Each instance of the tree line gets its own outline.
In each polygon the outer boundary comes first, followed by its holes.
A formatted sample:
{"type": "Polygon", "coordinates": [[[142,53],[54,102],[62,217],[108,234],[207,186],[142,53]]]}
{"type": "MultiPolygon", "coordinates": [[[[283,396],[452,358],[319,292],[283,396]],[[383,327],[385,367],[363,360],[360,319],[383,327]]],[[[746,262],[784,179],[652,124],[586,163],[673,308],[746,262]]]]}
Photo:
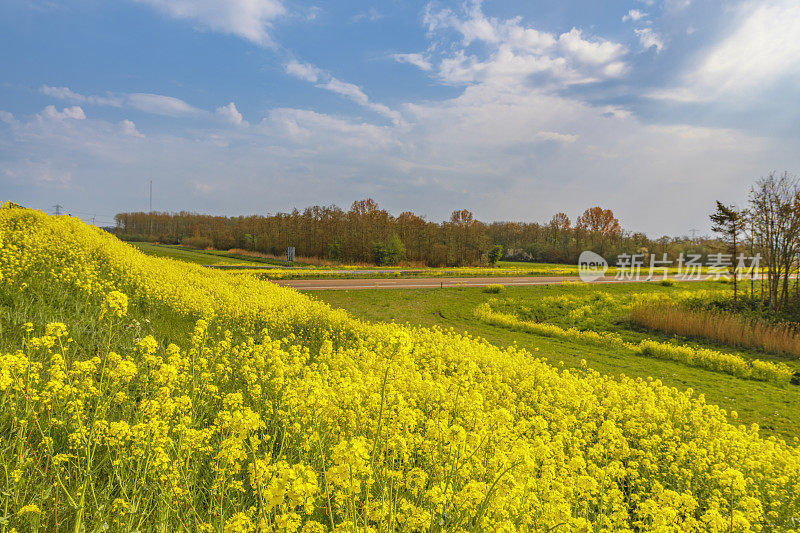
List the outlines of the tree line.
{"type": "Polygon", "coordinates": [[[468,209],[453,211],[449,220],[434,223],[407,210],[394,217],[371,199],[355,201],[347,211],[335,206],[315,206],[286,213],[230,217],[204,215],[195,213],[135,212],[116,214],[116,233],[123,239],[188,245],[196,248],[239,249],[281,256],[290,245],[296,248],[296,255],[349,263],[397,264],[402,263],[435,266],[462,266],[488,264],[502,258],[510,260],[575,264],[582,250],[593,250],[613,264],[620,253],[666,254],[674,259],[681,253],[701,253],[716,248],[718,241],[707,238],[694,240],[687,237],[650,239],[644,233],[625,231],[611,210],[598,207],[589,208],[573,222],[565,213],[556,213],[548,223],[522,222],[480,222],[468,209]]]}

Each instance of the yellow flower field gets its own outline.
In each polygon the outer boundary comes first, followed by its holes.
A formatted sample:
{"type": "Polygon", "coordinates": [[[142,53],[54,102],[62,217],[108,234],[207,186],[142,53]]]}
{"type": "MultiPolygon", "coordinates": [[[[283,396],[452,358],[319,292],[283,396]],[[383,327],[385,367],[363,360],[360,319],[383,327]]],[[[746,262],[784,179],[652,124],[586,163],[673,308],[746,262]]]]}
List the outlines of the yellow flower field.
{"type": "Polygon", "coordinates": [[[0,452],[4,468],[0,484],[3,531],[565,531],[800,531],[800,452],[796,444],[759,436],[758,428],[729,424],[727,414],[692,392],[665,387],[657,380],[611,378],[590,370],[562,371],[520,349],[502,349],[455,332],[393,324],[366,324],[291,290],[262,281],[165,259],[147,257],[112,236],[69,217],[53,217],[24,209],[1,209],[0,214],[0,288],[32,300],[60,290],[92,305],[99,345],[90,348],[72,340],[69,321],[20,324],[22,341],[0,353],[0,452]],[[146,335],[129,343],[121,333],[131,327],[132,315],[162,308],[195,323],[176,340],[146,335]]]}

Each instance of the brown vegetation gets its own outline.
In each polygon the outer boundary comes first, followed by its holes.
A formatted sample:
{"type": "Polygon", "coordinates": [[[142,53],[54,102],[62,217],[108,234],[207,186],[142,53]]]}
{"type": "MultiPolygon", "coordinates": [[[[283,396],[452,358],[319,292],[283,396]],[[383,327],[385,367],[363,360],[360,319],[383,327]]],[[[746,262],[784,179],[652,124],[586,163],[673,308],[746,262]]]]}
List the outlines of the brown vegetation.
{"type": "Polygon", "coordinates": [[[718,341],[732,346],[756,348],[773,353],[784,353],[800,357],[800,338],[791,324],[776,324],[757,319],[750,319],[737,315],[710,311],[686,309],[675,305],[641,305],[633,308],[631,312],[631,321],[648,328],[688,337],[698,337],[718,341]]]}

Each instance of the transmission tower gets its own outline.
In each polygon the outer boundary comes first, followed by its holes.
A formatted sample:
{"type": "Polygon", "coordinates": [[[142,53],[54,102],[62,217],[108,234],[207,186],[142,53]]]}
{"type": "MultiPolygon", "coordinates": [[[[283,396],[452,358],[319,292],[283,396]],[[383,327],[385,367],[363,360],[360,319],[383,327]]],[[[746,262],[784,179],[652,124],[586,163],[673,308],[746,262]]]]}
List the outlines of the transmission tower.
{"type": "Polygon", "coordinates": [[[55,212],[54,214],[57,216],[61,214],[61,210],[63,207],[62,205],[58,204],[57,204],[52,207],[54,208],[55,212]]]}

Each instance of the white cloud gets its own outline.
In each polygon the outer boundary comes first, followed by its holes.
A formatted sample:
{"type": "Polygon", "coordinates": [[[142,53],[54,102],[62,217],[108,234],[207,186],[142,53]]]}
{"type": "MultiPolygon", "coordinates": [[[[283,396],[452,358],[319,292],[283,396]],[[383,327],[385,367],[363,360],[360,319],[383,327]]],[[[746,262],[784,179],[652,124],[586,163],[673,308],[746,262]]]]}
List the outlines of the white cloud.
{"type": "Polygon", "coordinates": [[[634,32],[639,38],[640,42],[645,49],[655,48],[658,53],[663,50],[665,46],[663,39],[661,36],[650,28],[644,28],[642,29],[635,29],[634,32]]]}
{"type": "Polygon", "coordinates": [[[215,31],[239,36],[250,41],[263,46],[273,46],[273,42],[267,30],[275,19],[286,13],[286,9],[280,0],[137,0],[142,3],[147,4],[174,18],[194,21],[202,27],[215,31]]]}
{"type": "Polygon", "coordinates": [[[129,136],[140,138],[146,137],[138,131],[136,127],[135,123],[126,119],[119,122],[119,126],[122,133],[129,136]]]}
{"type": "Polygon", "coordinates": [[[176,117],[181,116],[195,116],[203,113],[203,111],[194,107],[182,100],[172,97],[163,95],[144,93],[133,93],[126,96],[126,103],[132,107],[141,111],[154,114],[176,117]]]}
{"type": "Polygon", "coordinates": [[[72,172],[64,169],[61,165],[50,160],[30,159],[24,159],[17,162],[11,166],[3,169],[5,175],[12,181],[19,183],[33,183],[40,187],[54,188],[63,188],[71,184],[72,178],[72,172]]]}
{"type": "Polygon", "coordinates": [[[122,107],[124,104],[123,98],[117,95],[95,96],[87,96],[77,93],[68,87],[52,87],[48,85],[43,85],[38,91],[43,94],[57,99],[75,103],[116,107],[122,107]]]}
{"type": "Polygon", "coordinates": [[[323,11],[319,6],[310,6],[306,7],[300,6],[294,6],[295,10],[294,15],[298,16],[306,21],[312,21],[316,20],[323,11]]]}
{"type": "Polygon", "coordinates": [[[409,64],[416,66],[422,70],[429,71],[432,69],[432,65],[422,54],[416,53],[405,53],[401,54],[393,54],[392,57],[397,62],[409,64]]]}
{"type": "Polygon", "coordinates": [[[369,22],[374,22],[384,17],[378,10],[371,6],[367,11],[360,12],[353,16],[352,22],[359,22],[365,20],[369,22]]]}
{"type": "Polygon", "coordinates": [[[630,9],[627,14],[622,17],[622,22],[633,21],[638,21],[647,17],[647,13],[641,11],[637,9],[630,9]]]}
{"type": "MultiPolygon", "coordinates": [[[[69,191],[59,195],[59,202],[105,202],[109,213],[137,208],[138,197],[146,206],[144,177],[156,169],[162,208],[222,212],[232,214],[283,210],[325,202],[346,206],[356,198],[371,196],[393,211],[409,208],[438,220],[457,207],[472,208],[481,219],[547,220],[555,211],[582,213],[587,201],[614,209],[629,229],[677,233],[704,223],[706,209],[721,191],[737,187],[744,190],[766,160],[799,161],[795,147],[767,144],[765,140],[728,129],[646,125],[624,110],[603,106],[597,107],[528,87],[500,87],[489,83],[469,85],[457,98],[403,106],[404,123],[377,125],[308,110],[274,108],[261,122],[232,129],[211,121],[205,130],[131,138],[135,125],[97,120],[42,120],[32,117],[0,128],[0,143],[5,147],[0,172],[12,171],[26,188],[48,187],[69,173],[69,191]],[[47,161],[35,183],[24,182],[27,161],[47,161]],[[659,197],[658,204],[631,204],[630,197],[640,194],[659,197]],[[219,185],[224,174],[226,186],[213,189],[214,195],[200,196],[205,187],[219,185]],[[685,196],[690,185],[694,194],[685,196]]],[[[343,91],[361,98],[350,86],[342,86],[343,91]]]]}
{"type": "MultiPolygon", "coordinates": [[[[481,219],[547,220],[555,211],[582,212],[586,201],[612,208],[629,229],[677,233],[705,224],[707,208],[722,190],[744,190],[768,160],[800,164],[795,146],[724,128],[700,128],[682,124],[666,126],[647,124],[622,107],[589,105],[557,91],[567,85],[620,77],[628,71],[626,47],[577,28],[558,35],[526,26],[520,18],[499,20],[484,15],[476,1],[459,14],[447,11],[425,13],[433,44],[422,54],[401,54],[393,59],[430,67],[431,77],[465,87],[459,96],[445,100],[406,104],[393,109],[372,101],[362,86],[339,79],[313,65],[292,60],[284,66],[287,73],[393,119],[376,124],[305,109],[273,108],[260,122],[246,123],[233,102],[206,113],[179,99],[155,95],[106,95],[121,106],[180,116],[204,115],[242,124],[237,128],[226,127],[221,120],[207,120],[204,129],[141,136],[133,123],[67,119],[79,106],[47,112],[54,118],[17,118],[1,112],[0,144],[4,150],[0,178],[13,174],[28,187],[57,182],[44,171],[32,186],[23,180],[27,162],[38,161],[71,177],[70,188],[81,201],[105,203],[111,212],[135,208],[143,178],[154,170],[161,176],[164,208],[237,214],[281,210],[321,203],[349,204],[355,198],[372,196],[390,210],[411,209],[437,220],[456,207],[471,207],[481,219]],[[630,196],[659,197],[658,204],[630,203],[630,196]],[[456,43],[444,40],[447,29],[459,32],[456,43]]],[[[61,86],[45,94],[83,106],[98,102],[61,86]]]]}
{"type": "Polygon", "coordinates": [[[608,77],[617,77],[623,74],[627,68],[625,63],[620,60],[628,52],[624,45],[600,39],[590,40],[584,39],[581,30],[572,27],[572,30],[559,36],[558,45],[580,63],[600,67],[608,77]]]}
{"type": "Polygon", "coordinates": [[[77,93],[66,87],[54,87],[45,85],[40,88],[41,93],[58,99],[82,102],[86,101],[86,97],[77,93]]]}
{"type": "Polygon", "coordinates": [[[319,86],[331,91],[345,96],[362,105],[366,104],[370,101],[368,97],[361,88],[354,84],[342,81],[335,78],[333,78],[319,86]]]}
{"type": "Polygon", "coordinates": [[[687,8],[692,4],[692,0],[664,0],[664,9],[667,11],[679,11],[687,8]]]}
{"type": "Polygon", "coordinates": [[[317,86],[347,97],[358,104],[374,111],[389,118],[394,122],[401,122],[401,117],[399,113],[382,104],[371,102],[369,98],[359,86],[351,83],[339,80],[336,78],[332,77],[326,82],[317,86]]]}
{"type": "Polygon", "coordinates": [[[706,86],[718,85],[722,91],[735,91],[772,81],[788,73],[797,73],[800,66],[800,42],[797,38],[797,34],[800,30],[800,3],[793,0],[766,2],[749,2],[741,9],[739,26],[726,38],[711,50],[699,66],[695,74],[700,77],[700,83],[706,86]]]}
{"type": "MultiPolygon", "coordinates": [[[[426,8],[424,22],[428,25],[428,30],[432,32],[438,29],[451,28],[461,33],[463,45],[467,46],[477,40],[489,43],[496,43],[500,41],[504,24],[498,20],[488,18],[483,14],[480,1],[475,0],[464,4],[465,16],[460,17],[448,9],[435,13],[431,9],[431,3],[426,8]]],[[[507,22],[516,25],[517,19],[507,22]]]]}
{"type": "Polygon", "coordinates": [[[53,105],[49,105],[38,115],[41,117],[47,119],[62,120],[66,119],[83,120],[86,118],[84,111],[80,106],[74,106],[63,108],[60,112],[53,105]]]}
{"type": "Polygon", "coordinates": [[[346,97],[358,104],[391,119],[394,123],[399,123],[402,119],[399,113],[383,104],[372,102],[362,88],[357,85],[337,79],[323,70],[311,64],[303,63],[293,60],[285,65],[286,72],[295,77],[311,83],[315,83],[317,87],[328,90],[346,97]]]}
{"type": "Polygon", "coordinates": [[[650,93],[651,97],[683,101],[709,101],[713,100],[740,101],[756,98],[760,92],[784,80],[800,80],[800,41],[796,37],[800,29],[800,4],[794,0],[772,0],[764,2],[747,1],[740,5],[734,15],[733,28],[718,42],[702,53],[695,65],[685,72],[676,87],[669,87],[650,93]]]}
{"type": "Polygon", "coordinates": [[[686,87],[674,87],[670,88],[663,88],[651,90],[645,94],[646,97],[658,100],[670,100],[675,102],[688,103],[695,103],[701,100],[700,96],[692,88],[686,87]]]}
{"type": "Polygon", "coordinates": [[[117,107],[121,107],[124,103],[121,97],[112,95],[100,96],[87,96],[77,93],[66,87],[56,87],[44,85],[38,90],[43,94],[61,100],[69,101],[75,103],[96,105],[117,107]]]}
{"type": "Polygon", "coordinates": [[[325,74],[322,70],[315,66],[310,64],[297,62],[293,60],[285,65],[285,69],[288,74],[305,81],[312,83],[317,83],[320,78],[325,76],[325,74]]]}
{"type": "Polygon", "coordinates": [[[241,113],[237,109],[234,103],[235,102],[231,102],[224,106],[218,107],[216,110],[216,114],[224,120],[230,123],[235,125],[239,125],[246,124],[241,113]]]}
{"type": "Polygon", "coordinates": [[[627,118],[633,116],[632,112],[626,109],[616,106],[609,105],[600,107],[600,109],[604,116],[610,117],[621,118],[627,118]]]}
{"type": "Polygon", "coordinates": [[[521,18],[501,19],[486,16],[482,11],[480,2],[475,0],[465,6],[462,16],[448,9],[434,12],[429,5],[424,16],[424,22],[432,35],[444,30],[454,30],[461,35],[460,47],[454,47],[446,41],[434,49],[449,50],[439,63],[439,78],[446,83],[459,85],[472,83],[525,84],[532,75],[543,76],[560,85],[592,82],[624,76],[629,68],[624,59],[628,51],[624,45],[603,39],[584,36],[582,30],[575,28],[559,36],[524,25],[521,18]],[[488,52],[479,57],[469,48],[475,41],[486,45],[488,52]]]}
{"type": "Polygon", "coordinates": [[[53,87],[45,85],[39,89],[41,93],[58,99],[92,105],[119,107],[129,107],[149,113],[173,117],[184,116],[196,116],[206,113],[202,110],[194,107],[182,100],[174,97],[164,95],[144,93],[118,94],[111,94],[104,96],[83,95],[73,91],[67,87],[53,87]]]}
{"type": "Polygon", "coordinates": [[[578,136],[571,134],[565,134],[556,132],[548,131],[540,131],[536,136],[537,139],[545,141],[555,141],[559,142],[572,143],[578,140],[578,136]]]}
{"type": "Polygon", "coordinates": [[[192,186],[195,191],[202,194],[210,194],[214,192],[214,191],[220,187],[216,184],[212,183],[192,181],[192,186]]]}
{"type": "Polygon", "coordinates": [[[335,138],[335,144],[339,146],[348,146],[354,148],[386,148],[394,144],[393,131],[389,126],[377,126],[365,123],[358,123],[346,119],[308,110],[285,108],[279,108],[271,111],[258,126],[258,132],[286,140],[295,145],[303,146],[318,153],[322,150],[335,138]]]}

